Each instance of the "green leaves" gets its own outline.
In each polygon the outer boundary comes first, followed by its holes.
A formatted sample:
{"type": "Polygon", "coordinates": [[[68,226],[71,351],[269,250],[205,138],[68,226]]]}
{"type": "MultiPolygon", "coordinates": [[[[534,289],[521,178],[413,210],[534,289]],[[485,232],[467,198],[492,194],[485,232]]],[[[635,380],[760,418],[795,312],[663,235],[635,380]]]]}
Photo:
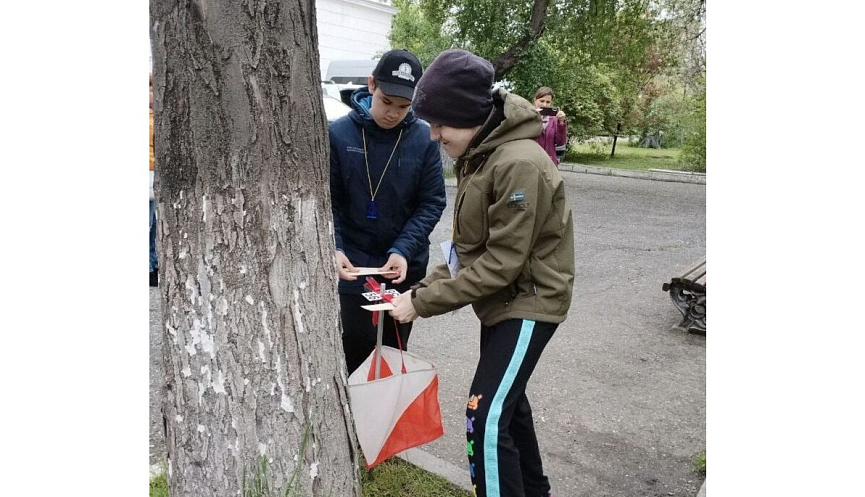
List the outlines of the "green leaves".
{"type": "MultiPolygon", "coordinates": [[[[514,92],[531,101],[538,86],[551,86],[555,92],[554,103],[567,113],[571,137],[590,137],[600,132],[638,134],[651,123],[667,119],[673,112],[663,106],[671,102],[664,94],[686,87],[692,96],[706,86],[697,79],[705,74],[704,26],[705,4],[704,0],[549,0],[542,35],[529,44],[512,68],[500,75],[499,79],[510,84],[514,92]],[[682,69],[687,62],[688,71],[682,69]]],[[[532,31],[530,20],[538,0],[395,0],[394,4],[399,10],[393,21],[391,46],[407,48],[417,54],[426,67],[440,51],[454,47],[466,48],[494,62],[532,31]]]]}

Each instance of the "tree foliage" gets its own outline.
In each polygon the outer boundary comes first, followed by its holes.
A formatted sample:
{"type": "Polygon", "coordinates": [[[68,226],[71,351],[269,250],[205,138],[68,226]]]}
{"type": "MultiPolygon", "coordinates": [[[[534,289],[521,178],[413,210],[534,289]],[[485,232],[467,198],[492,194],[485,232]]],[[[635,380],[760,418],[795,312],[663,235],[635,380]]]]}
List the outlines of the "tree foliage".
{"type": "Polygon", "coordinates": [[[706,95],[704,91],[691,104],[687,129],[687,134],[682,145],[682,153],[680,162],[684,169],[702,172],[706,172],[706,95]]]}
{"type": "Polygon", "coordinates": [[[394,19],[390,44],[414,50],[426,65],[442,50],[454,47],[464,48],[495,62],[498,80],[506,80],[514,91],[530,100],[539,86],[551,86],[555,91],[555,103],[568,113],[571,136],[588,137],[599,133],[644,135],[663,133],[662,127],[684,124],[669,122],[685,113],[678,108],[695,98],[705,86],[705,0],[560,0],[548,3],[538,0],[395,0],[398,12],[394,19]],[[505,61],[508,54],[517,56],[505,61]],[[537,19],[542,8],[543,19],[537,19]]]}

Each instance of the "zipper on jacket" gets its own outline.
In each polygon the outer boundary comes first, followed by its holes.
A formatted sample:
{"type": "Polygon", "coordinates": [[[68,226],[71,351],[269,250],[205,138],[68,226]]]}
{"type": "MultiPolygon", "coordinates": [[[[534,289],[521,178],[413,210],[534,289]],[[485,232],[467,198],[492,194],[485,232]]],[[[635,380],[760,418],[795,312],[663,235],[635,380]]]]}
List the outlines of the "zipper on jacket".
{"type": "MultiPolygon", "coordinates": [[[[479,157],[481,158],[480,163],[469,178],[461,195],[457,194],[459,195],[454,215],[455,221],[454,232],[461,235],[460,222],[461,208],[462,208],[468,189],[476,173],[478,173],[485,164],[490,155],[486,154],[479,157]]],[[[467,170],[463,169],[463,178],[465,178],[467,170]]],[[[468,159],[463,166],[468,165],[470,161],[468,159]]]]}

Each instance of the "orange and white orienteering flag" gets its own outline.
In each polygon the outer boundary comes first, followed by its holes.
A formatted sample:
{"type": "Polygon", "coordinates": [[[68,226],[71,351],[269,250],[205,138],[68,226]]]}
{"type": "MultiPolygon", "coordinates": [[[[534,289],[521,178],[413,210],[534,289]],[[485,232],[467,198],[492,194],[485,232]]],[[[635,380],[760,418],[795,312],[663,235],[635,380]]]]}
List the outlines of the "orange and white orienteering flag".
{"type": "Polygon", "coordinates": [[[368,468],[375,466],[397,453],[430,442],[444,434],[438,399],[438,378],[435,365],[408,352],[386,346],[380,346],[379,376],[376,380],[377,350],[373,352],[348,378],[348,389],[351,407],[359,440],[368,468]]]}

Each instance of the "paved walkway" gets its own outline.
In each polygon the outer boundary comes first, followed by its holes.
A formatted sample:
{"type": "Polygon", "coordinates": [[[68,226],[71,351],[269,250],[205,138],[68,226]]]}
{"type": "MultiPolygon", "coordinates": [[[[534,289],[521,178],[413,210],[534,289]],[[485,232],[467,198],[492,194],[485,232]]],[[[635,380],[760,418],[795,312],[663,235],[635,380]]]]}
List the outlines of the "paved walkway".
{"type": "MultiPolygon", "coordinates": [[[[559,165],[560,171],[587,174],[667,182],[699,184],[706,184],[706,174],[663,170],[634,171],[570,163],[563,163],[559,165]]],[[[410,449],[397,456],[425,470],[443,477],[456,485],[471,491],[471,487],[464,468],[431,453],[443,439],[421,448],[410,449]]],[[[416,350],[423,347],[421,334],[426,332],[422,330],[426,323],[422,320],[414,327],[418,329],[413,332],[413,343],[416,350]]],[[[446,370],[451,370],[450,364],[443,361],[439,363],[440,376],[444,375],[446,370]]],[[[705,479],[700,486],[697,497],[706,497],[705,479]]],[[[446,185],[451,188],[456,187],[456,178],[446,178],[446,185]]],[[[431,252],[430,267],[435,264],[435,253],[431,252]]],[[[451,215],[447,210],[442,218],[444,219],[451,215]]],[[[548,452],[551,447],[542,447],[543,452],[548,452]]],[[[446,389],[445,385],[440,380],[440,389],[446,389]]],[[[545,466],[550,462],[545,460],[545,466]]],[[[452,440],[446,443],[452,444],[452,440]]]]}

